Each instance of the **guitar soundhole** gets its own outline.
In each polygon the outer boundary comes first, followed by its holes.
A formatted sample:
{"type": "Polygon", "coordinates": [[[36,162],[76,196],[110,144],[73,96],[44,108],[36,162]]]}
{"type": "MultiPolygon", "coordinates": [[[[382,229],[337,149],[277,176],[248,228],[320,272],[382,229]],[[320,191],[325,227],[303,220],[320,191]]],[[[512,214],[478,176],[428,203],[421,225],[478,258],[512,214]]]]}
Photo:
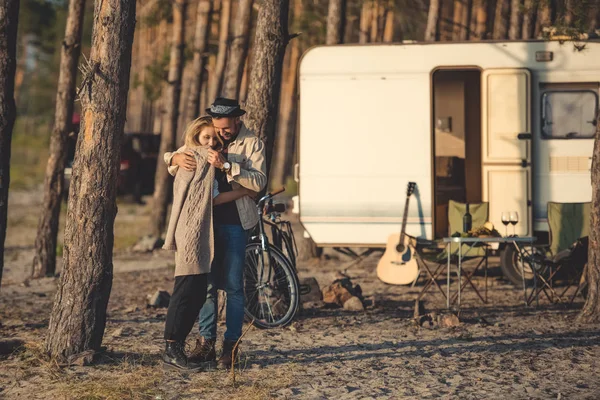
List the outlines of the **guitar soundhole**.
{"type": "Polygon", "coordinates": [[[399,253],[403,253],[405,249],[405,248],[404,244],[398,244],[396,247],[396,251],[399,253]]]}

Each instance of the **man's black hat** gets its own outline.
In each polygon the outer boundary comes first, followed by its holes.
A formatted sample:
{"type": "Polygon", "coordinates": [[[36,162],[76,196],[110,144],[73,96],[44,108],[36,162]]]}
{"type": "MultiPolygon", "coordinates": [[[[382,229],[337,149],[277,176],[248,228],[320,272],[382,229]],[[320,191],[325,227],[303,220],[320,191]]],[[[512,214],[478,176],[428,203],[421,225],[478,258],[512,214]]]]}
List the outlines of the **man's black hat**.
{"type": "Polygon", "coordinates": [[[232,99],[218,97],[211,106],[211,107],[206,109],[206,111],[210,116],[220,118],[225,118],[238,117],[243,115],[247,112],[242,109],[237,101],[232,99]]]}

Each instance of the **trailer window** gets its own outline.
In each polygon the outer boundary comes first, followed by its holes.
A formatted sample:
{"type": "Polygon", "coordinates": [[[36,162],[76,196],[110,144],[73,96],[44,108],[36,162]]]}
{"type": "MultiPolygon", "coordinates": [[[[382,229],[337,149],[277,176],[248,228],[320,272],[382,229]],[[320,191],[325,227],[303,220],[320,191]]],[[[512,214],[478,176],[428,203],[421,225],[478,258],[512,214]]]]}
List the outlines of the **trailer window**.
{"type": "Polygon", "coordinates": [[[598,94],[591,90],[582,90],[558,91],[546,91],[542,96],[542,134],[544,138],[551,139],[586,139],[593,138],[595,134],[598,114],[598,94]]]}

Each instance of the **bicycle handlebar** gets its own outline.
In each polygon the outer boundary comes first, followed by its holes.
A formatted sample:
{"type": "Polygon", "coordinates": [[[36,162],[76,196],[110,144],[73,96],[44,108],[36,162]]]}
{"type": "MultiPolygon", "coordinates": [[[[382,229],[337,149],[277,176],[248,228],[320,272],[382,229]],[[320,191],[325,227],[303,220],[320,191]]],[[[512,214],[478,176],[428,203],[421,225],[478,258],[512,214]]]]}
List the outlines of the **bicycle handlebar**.
{"type": "Polygon", "coordinates": [[[273,192],[269,193],[261,198],[258,202],[258,207],[261,208],[264,204],[265,201],[285,191],[285,187],[283,187],[273,192]]]}
{"type": "Polygon", "coordinates": [[[281,187],[281,188],[275,191],[268,194],[269,197],[273,197],[285,191],[285,187],[281,187]]]}

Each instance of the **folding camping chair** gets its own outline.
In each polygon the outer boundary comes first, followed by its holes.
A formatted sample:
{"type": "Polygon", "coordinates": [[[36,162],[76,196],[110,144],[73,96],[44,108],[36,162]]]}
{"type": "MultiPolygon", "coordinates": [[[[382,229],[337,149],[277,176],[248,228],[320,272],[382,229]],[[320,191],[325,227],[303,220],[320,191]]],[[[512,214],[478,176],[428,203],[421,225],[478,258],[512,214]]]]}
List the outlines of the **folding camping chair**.
{"type": "MultiPolygon", "coordinates": [[[[425,272],[426,281],[416,300],[421,300],[432,286],[436,286],[446,300],[446,293],[437,282],[441,275],[447,267],[447,258],[446,245],[439,241],[432,241],[417,239],[415,247],[418,263],[420,267],[420,273],[425,272]]],[[[462,289],[469,283],[483,302],[487,304],[487,248],[483,246],[473,246],[463,245],[462,252],[464,261],[481,258],[475,269],[467,273],[462,274],[464,281],[459,283],[462,289]],[[481,296],[471,279],[483,264],[485,268],[485,298],[481,296]]],[[[462,222],[463,217],[466,212],[466,204],[450,200],[448,208],[449,236],[456,232],[463,232],[462,222]]],[[[472,228],[483,226],[488,219],[489,209],[488,203],[469,203],[469,211],[472,217],[472,228]]],[[[452,260],[456,260],[458,256],[458,244],[453,243],[450,248],[452,260]]],[[[450,301],[451,305],[456,301],[457,295],[456,293],[450,301]]]]}
{"type": "Polygon", "coordinates": [[[591,203],[559,203],[549,202],[547,206],[550,245],[546,249],[546,255],[537,254],[535,262],[543,266],[543,270],[536,273],[535,277],[541,283],[536,292],[531,294],[531,299],[542,291],[551,302],[557,301],[561,302],[564,296],[573,285],[577,284],[577,288],[570,300],[571,304],[584,284],[583,276],[584,268],[587,263],[587,238],[589,234],[590,224],[591,203]],[[567,274],[567,284],[560,294],[555,291],[554,281],[562,272],[567,274]]]}

